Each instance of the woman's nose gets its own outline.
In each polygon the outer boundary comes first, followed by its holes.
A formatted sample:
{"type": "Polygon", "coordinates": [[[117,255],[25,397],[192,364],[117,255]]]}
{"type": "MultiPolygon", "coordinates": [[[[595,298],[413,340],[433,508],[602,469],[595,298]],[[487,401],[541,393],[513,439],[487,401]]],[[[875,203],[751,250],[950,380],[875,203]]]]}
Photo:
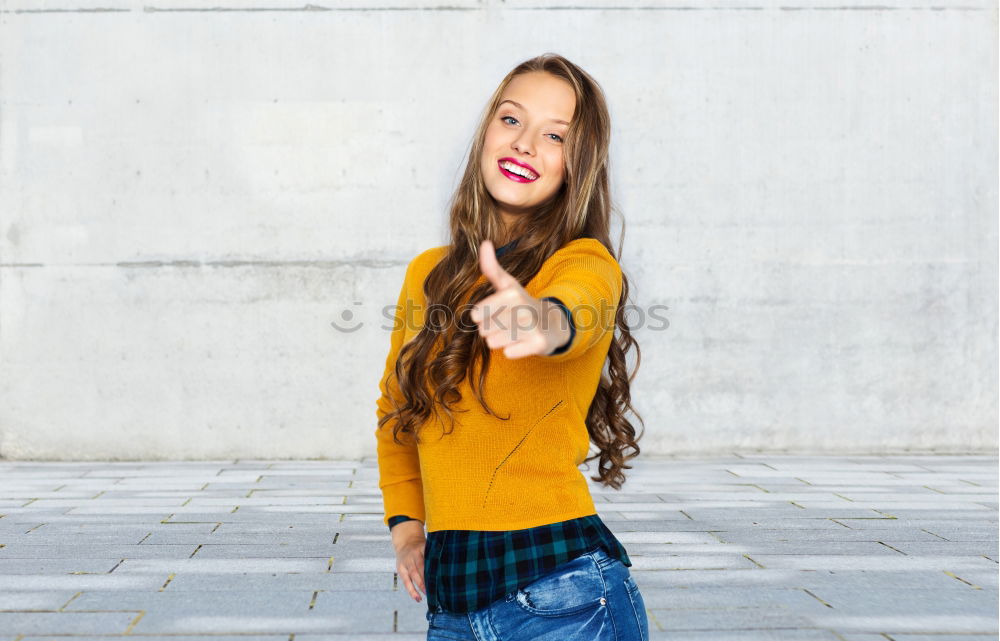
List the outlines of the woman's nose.
{"type": "Polygon", "coordinates": [[[528,142],[527,136],[521,136],[515,140],[512,146],[518,151],[522,153],[528,153],[533,151],[530,142],[528,142]]]}

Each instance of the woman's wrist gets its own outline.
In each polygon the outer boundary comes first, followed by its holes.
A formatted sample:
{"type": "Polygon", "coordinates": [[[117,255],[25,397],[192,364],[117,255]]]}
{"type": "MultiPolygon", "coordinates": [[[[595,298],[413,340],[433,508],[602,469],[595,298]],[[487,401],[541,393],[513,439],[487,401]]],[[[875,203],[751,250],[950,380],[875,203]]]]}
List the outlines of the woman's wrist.
{"type": "Polygon", "coordinates": [[[398,550],[401,546],[411,544],[416,541],[426,540],[423,522],[415,519],[411,519],[396,524],[390,529],[393,547],[398,550]]]}
{"type": "Polygon", "coordinates": [[[550,347],[544,354],[549,355],[565,346],[571,340],[571,331],[567,321],[566,313],[559,304],[547,298],[542,298],[541,302],[544,320],[542,330],[549,339],[550,347]]]}

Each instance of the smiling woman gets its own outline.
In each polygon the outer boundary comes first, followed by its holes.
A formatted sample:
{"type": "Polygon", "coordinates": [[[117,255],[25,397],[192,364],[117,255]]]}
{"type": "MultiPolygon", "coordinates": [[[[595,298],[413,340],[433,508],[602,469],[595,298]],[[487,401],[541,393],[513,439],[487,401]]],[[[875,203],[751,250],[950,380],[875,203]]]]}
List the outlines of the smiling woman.
{"type": "Polygon", "coordinates": [[[526,215],[560,191],[565,179],[564,141],[575,109],[576,98],[573,86],[562,78],[543,71],[535,71],[514,76],[505,88],[495,114],[485,131],[481,160],[481,169],[485,186],[497,204],[498,212],[506,228],[514,227],[518,218],[526,215]]]}
{"type": "Polygon", "coordinates": [[[379,482],[401,582],[415,601],[427,596],[428,639],[567,639],[646,641],[648,628],[642,597],[631,573],[628,553],[599,516],[579,464],[599,458],[596,481],[620,490],[628,460],[639,454],[636,431],[624,414],[632,412],[626,351],[637,346],[624,317],[629,285],[608,238],[612,206],[607,167],[610,121],[604,95],[594,78],[562,56],[548,54],[522,62],[503,79],[483,110],[461,181],[450,205],[450,244],[421,251],[409,264],[398,299],[397,314],[376,409],[379,482]],[[434,323],[424,323],[424,311],[434,308],[434,323]],[[599,453],[586,458],[592,443],[599,453]]]}

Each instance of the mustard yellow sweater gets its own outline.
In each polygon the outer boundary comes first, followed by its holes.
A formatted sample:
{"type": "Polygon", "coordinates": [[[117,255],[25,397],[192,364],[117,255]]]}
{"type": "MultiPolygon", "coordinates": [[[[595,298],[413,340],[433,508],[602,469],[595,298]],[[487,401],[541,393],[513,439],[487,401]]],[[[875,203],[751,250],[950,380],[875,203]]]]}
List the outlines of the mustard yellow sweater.
{"type": "MultiPolygon", "coordinates": [[[[589,451],[590,442],[585,422],[613,338],[614,320],[622,289],[622,276],[619,264],[599,241],[586,238],[573,240],[554,253],[524,287],[533,297],[555,296],[571,311],[577,332],[567,352],[508,360],[501,349],[494,349],[483,392],[488,405],[505,421],[485,413],[465,379],[459,389],[463,398],[457,403],[452,433],[442,435],[444,413],[421,426],[419,446],[413,444],[412,434],[400,433],[401,446],[392,440],[393,420],[375,430],[385,525],[390,516],[404,514],[424,522],[428,532],[457,529],[502,531],[529,528],[597,513],[583,472],[579,468],[589,451]]],[[[447,245],[424,250],[409,263],[398,300],[395,323],[376,410],[377,419],[392,411],[390,396],[403,400],[394,377],[387,383],[401,347],[419,333],[426,309],[422,285],[429,271],[447,254],[447,245]]]]}

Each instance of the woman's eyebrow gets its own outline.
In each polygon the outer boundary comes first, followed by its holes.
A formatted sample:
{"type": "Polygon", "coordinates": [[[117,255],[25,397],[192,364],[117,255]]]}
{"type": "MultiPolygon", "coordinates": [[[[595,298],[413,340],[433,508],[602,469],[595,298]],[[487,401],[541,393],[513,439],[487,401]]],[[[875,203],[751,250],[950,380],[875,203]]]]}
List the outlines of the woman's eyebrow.
{"type": "MultiPolygon", "coordinates": [[[[501,106],[505,102],[509,102],[521,109],[527,111],[524,106],[517,102],[510,99],[506,99],[500,102],[501,106]]],[[[550,118],[551,121],[560,124],[567,125],[571,124],[569,122],[559,119],[554,118],[550,118]]]]}

